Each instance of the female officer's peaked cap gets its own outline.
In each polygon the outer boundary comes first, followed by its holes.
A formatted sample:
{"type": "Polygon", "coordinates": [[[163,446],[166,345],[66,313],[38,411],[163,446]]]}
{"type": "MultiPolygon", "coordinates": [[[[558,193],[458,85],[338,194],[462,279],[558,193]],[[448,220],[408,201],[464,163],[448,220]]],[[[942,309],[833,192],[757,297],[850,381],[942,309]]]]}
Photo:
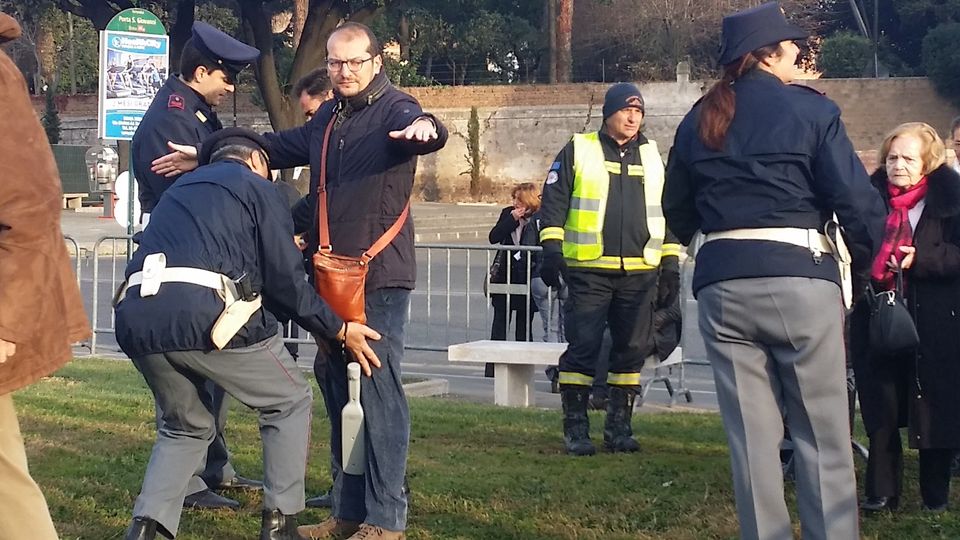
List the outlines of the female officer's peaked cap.
{"type": "Polygon", "coordinates": [[[722,22],[722,29],[719,64],[724,65],[731,63],[742,56],[759,48],[788,40],[805,39],[810,36],[806,31],[790,23],[786,19],[782,9],[777,2],[769,2],[756,7],[725,16],[722,22]]]}

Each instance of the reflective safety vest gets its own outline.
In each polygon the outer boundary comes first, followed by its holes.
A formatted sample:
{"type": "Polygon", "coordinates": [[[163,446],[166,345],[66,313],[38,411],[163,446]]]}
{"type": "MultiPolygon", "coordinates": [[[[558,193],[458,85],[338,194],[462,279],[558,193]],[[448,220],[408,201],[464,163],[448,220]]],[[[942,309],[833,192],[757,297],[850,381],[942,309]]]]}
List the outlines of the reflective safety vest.
{"type": "Polygon", "coordinates": [[[680,255],[680,244],[663,244],[666,227],[661,205],[661,198],[664,180],[664,166],[655,142],[651,140],[639,147],[641,165],[628,165],[627,175],[637,177],[643,184],[646,213],[646,225],[650,237],[643,249],[642,257],[603,256],[603,227],[610,183],[610,174],[621,174],[621,163],[606,161],[598,132],[573,135],[574,159],[574,181],[567,218],[563,228],[555,227],[546,228],[541,232],[540,241],[555,239],[561,240],[564,257],[570,267],[603,269],[646,270],[656,269],[664,255],[680,255]]]}

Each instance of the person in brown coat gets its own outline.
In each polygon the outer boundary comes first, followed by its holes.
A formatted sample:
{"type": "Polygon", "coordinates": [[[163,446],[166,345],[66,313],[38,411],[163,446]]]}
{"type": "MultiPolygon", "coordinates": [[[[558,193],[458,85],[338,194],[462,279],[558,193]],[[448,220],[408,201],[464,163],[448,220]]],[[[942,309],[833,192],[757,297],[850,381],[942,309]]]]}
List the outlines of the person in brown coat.
{"type": "MultiPolygon", "coordinates": [[[[13,404],[12,393],[57,370],[72,357],[71,344],[89,337],[90,328],[60,228],[61,188],[58,171],[45,134],[31,105],[24,78],[9,57],[0,50],[0,118],[4,118],[4,129],[0,136],[0,479],[0,538],[48,540],[58,538],[42,493],[29,474],[24,446],[13,404]]],[[[0,44],[16,39],[22,34],[18,22],[0,11],[0,44]]]]}

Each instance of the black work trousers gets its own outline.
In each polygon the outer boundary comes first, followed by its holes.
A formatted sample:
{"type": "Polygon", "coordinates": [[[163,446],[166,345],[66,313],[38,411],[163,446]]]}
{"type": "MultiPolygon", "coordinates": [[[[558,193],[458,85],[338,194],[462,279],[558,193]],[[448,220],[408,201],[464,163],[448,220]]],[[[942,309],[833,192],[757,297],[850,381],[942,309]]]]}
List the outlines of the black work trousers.
{"type": "Polygon", "coordinates": [[[604,273],[572,268],[568,274],[568,299],[564,306],[566,333],[569,346],[560,359],[560,385],[591,387],[595,374],[605,327],[609,327],[612,343],[607,384],[640,388],[640,372],[646,359],[654,351],[653,328],[653,314],[656,295],[657,271],[629,273],[604,273]]]}

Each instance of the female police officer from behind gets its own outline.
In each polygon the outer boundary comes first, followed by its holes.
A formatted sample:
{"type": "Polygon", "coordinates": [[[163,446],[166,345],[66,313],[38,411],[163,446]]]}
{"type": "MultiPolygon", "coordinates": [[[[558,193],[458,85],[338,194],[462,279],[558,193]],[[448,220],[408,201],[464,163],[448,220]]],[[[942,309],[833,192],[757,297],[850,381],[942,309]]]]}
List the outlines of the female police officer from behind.
{"type": "Polygon", "coordinates": [[[776,2],[727,16],[723,21],[721,51],[722,78],[690,111],[679,126],[667,169],[662,203],[668,227],[687,245],[699,228],[706,236],[697,257],[693,287],[699,303],[700,326],[714,373],[718,399],[731,452],[733,481],[742,538],[793,539],[789,515],[785,503],[778,451],[783,434],[781,407],[796,445],[798,507],[803,539],[853,539],[858,537],[857,501],[847,410],[842,302],[838,265],[822,229],[834,213],[843,229],[856,266],[867,266],[882,233],[884,209],[848,139],[835,104],[809,88],[785,84],[792,80],[799,49],[793,40],[807,37],[804,31],[788,23],[776,2]]]}

